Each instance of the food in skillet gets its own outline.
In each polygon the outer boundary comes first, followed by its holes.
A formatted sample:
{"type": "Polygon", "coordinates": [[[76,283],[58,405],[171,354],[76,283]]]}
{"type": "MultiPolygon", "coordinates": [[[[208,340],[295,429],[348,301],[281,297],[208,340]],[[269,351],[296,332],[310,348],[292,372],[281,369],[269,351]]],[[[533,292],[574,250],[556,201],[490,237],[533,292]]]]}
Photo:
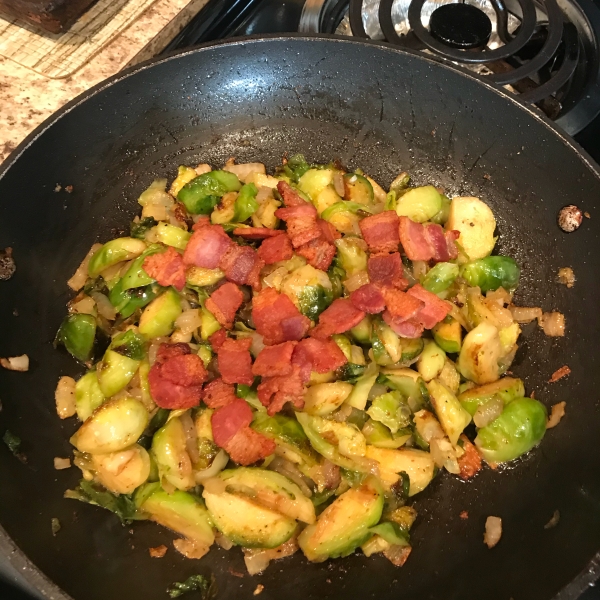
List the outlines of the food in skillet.
{"type": "Polygon", "coordinates": [[[220,170],[182,167],[167,192],[167,180],[156,180],[139,198],[143,213],[131,225],[131,235],[94,245],[68,285],[77,292],[56,339],[89,370],[76,382],[63,376],[56,391],[60,417],[76,414],[82,424],[71,440],[83,479],[67,496],[110,508],[125,520],[151,519],[182,535],[175,548],[190,558],[203,557],[215,541],[223,547],[242,546],[250,573],[261,572],[270,561],[301,549],[310,562],[345,556],[360,548],[367,556],[380,552],[396,565],[403,565],[410,552],[409,531],[417,515],[412,500],[443,470],[466,480],[476,475],[485,460],[492,466],[514,460],[538,444],[546,431],[547,411],[541,403],[526,396],[523,381],[505,374],[515,356],[520,329],[511,300],[521,272],[512,257],[493,256],[496,223],[490,207],[476,197],[449,198],[433,186],[411,187],[408,174],[398,175],[387,193],[362,171],[346,172],[338,165],[309,165],[297,155],[268,176],[263,164],[227,164],[220,170]]]}

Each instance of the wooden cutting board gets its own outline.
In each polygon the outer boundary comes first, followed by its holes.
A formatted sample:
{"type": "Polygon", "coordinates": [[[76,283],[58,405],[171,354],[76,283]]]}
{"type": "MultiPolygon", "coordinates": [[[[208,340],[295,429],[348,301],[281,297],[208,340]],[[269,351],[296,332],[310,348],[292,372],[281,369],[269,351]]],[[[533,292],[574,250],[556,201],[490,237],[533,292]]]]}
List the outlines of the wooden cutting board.
{"type": "Polygon", "coordinates": [[[64,31],[97,0],[0,0],[0,12],[11,17],[16,17],[33,24],[47,31],[54,33],[59,33],[64,31]]]}

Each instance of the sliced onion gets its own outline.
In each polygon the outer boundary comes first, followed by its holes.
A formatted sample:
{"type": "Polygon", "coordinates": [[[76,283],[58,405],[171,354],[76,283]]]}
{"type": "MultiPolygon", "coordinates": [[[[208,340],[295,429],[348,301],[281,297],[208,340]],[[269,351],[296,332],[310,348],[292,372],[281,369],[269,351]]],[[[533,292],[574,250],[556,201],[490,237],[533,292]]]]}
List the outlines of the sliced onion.
{"type": "Polygon", "coordinates": [[[217,531],[215,534],[215,541],[219,546],[225,550],[230,550],[234,545],[232,541],[226,536],[220,532],[217,531]]]}
{"type": "Polygon", "coordinates": [[[333,179],[333,185],[335,190],[337,194],[343,198],[345,194],[344,178],[342,172],[335,172],[333,179]]]}
{"type": "Polygon", "coordinates": [[[569,267],[559,268],[558,275],[557,279],[559,283],[566,285],[567,288],[572,288],[574,285],[576,280],[574,272],[572,268],[569,267]]]}
{"type": "Polygon", "coordinates": [[[102,244],[97,243],[93,244],[81,263],[71,278],[67,281],[67,285],[74,291],[79,291],[84,285],[88,278],[88,268],[89,262],[94,253],[102,247],[102,244]]]}
{"type": "Polygon", "coordinates": [[[367,271],[359,271],[354,274],[343,282],[344,286],[348,292],[352,292],[363,286],[369,283],[369,277],[367,271]]]}
{"type": "Polygon", "coordinates": [[[65,458],[55,457],[54,460],[54,468],[57,470],[63,470],[71,467],[71,462],[69,458],[65,458]]]}
{"type": "Polygon", "coordinates": [[[217,477],[210,477],[202,481],[202,484],[207,492],[218,495],[223,494],[226,490],[226,486],[225,482],[221,479],[217,477]]]}
{"type": "Polygon", "coordinates": [[[190,411],[186,411],[179,417],[184,430],[186,439],[186,449],[192,464],[196,464],[199,459],[198,440],[195,425],[190,413],[190,411]]]}
{"type": "Polygon", "coordinates": [[[0,364],[4,369],[10,370],[24,372],[28,371],[29,367],[29,356],[25,354],[20,356],[4,358],[0,358],[0,364]]]}
{"type": "Polygon", "coordinates": [[[262,573],[267,567],[271,560],[278,560],[294,554],[298,549],[297,539],[293,538],[276,548],[272,549],[257,549],[243,548],[244,557],[244,561],[250,575],[254,575],[262,573]]]}
{"type": "Polygon", "coordinates": [[[499,541],[501,537],[502,533],[502,521],[500,517],[489,516],[486,520],[485,527],[484,542],[490,549],[494,547],[499,541]]]}
{"type": "Polygon", "coordinates": [[[77,301],[69,304],[69,311],[74,313],[96,315],[96,304],[93,298],[85,295],[77,301]]]}
{"type": "Polygon", "coordinates": [[[266,171],[265,165],[261,163],[249,163],[235,164],[233,157],[227,161],[223,169],[236,175],[241,182],[245,183],[249,183],[250,178],[253,174],[258,173],[265,175],[266,171]]]}
{"type": "Polygon", "coordinates": [[[454,449],[448,438],[437,438],[430,441],[430,453],[436,465],[440,468],[444,468],[449,472],[455,474],[460,473],[460,469],[454,449]]]}
{"type": "Polygon", "coordinates": [[[528,323],[536,319],[540,319],[542,316],[542,312],[541,308],[537,307],[519,307],[514,305],[510,305],[509,309],[513,316],[514,320],[518,322],[523,324],[528,323]]]}
{"type": "Polygon", "coordinates": [[[150,365],[153,365],[156,360],[157,353],[159,348],[161,344],[169,341],[169,338],[165,337],[158,337],[153,339],[149,347],[148,354],[148,358],[150,365]]]}
{"type": "Polygon", "coordinates": [[[514,318],[510,310],[498,305],[496,302],[490,301],[486,299],[485,303],[488,308],[495,318],[497,322],[497,327],[500,329],[508,327],[512,325],[514,321],[514,318]]]}
{"type": "Polygon", "coordinates": [[[280,473],[288,478],[299,486],[303,494],[310,498],[312,496],[312,492],[308,485],[305,477],[295,465],[289,461],[278,456],[276,456],[271,462],[268,467],[268,469],[280,473]]]}
{"type": "Polygon", "coordinates": [[[266,186],[260,186],[256,197],[256,201],[260,204],[266,200],[273,197],[273,188],[266,186]]]}
{"type": "Polygon", "coordinates": [[[500,416],[504,408],[504,404],[501,398],[495,395],[492,398],[483,404],[479,405],[473,416],[473,423],[479,428],[485,427],[490,423],[500,416]]]}
{"type": "Polygon", "coordinates": [[[206,555],[209,550],[209,547],[196,541],[184,539],[176,539],[173,543],[175,549],[187,558],[192,559],[199,559],[206,555]]]}
{"type": "Polygon", "coordinates": [[[546,429],[552,428],[559,424],[559,423],[565,414],[566,401],[562,401],[552,406],[551,413],[546,425],[546,429]]]}
{"type": "Polygon", "coordinates": [[[205,163],[201,163],[194,168],[198,176],[202,175],[211,171],[213,171],[212,170],[211,166],[205,163]]]}
{"type": "Polygon", "coordinates": [[[486,299],[499,305],[500,306],[509,305],[512,301],[512,294],[510,293],[502,287],[501,287],[496,290],[488,291],[486,294],[486,299]]]}
{"type": "Polygon", "coordinates": [[[420,436],[428,443],[435,439],[444,438],[445,436],[444,432],[439,422],[431,412],[424,410],[420,410],[414,414],[415,425],[420,436]]]}
{"type": "Polygon", "coordinates": [[[565,335],[565,318],[563,314],[559,312],[552,312],[548,313],[544,313],[539,321],[539,323],[543,330],[546,336],[561,337],[565,335]]]}
{"type": "Polygon", "coordinates": [[[324,460],[321,468],[323,476],[325,483],[326,489],[334,489],[338,487],[341,481],[340,470],[339,466],[334,464],[328,460],[324,460]]]}
{"type": "Polygon", "coordinates": [[[185,334],[190,334],[197,330],[201,325],[200,309],[195,308],[193,309],[184,310],[175,322],[175,327],[185,334]]]}
{"type": "Polygon", "coordinates": [[[413,549],[409,546],[392,545],[387,549],[383,551],[383,555],[395,566],[403,566],[408,558],[412,550],[413,549]]]}
{"type": "Polygon", "coordinates": [[[284,266],[274,269],[270,274],[263,278],[263,283],[267,286],[279,290],[281,289],[281,285],[284,277],[288,276],[288,271],[284,266]]]}
{"type": "Polygon", "coordinates": [[[92,292],[91,295],[96,304],[97,308],[99,314],[108,320],[114,320],[116,317],[116,310],[110,301],[107,296],[98,292],[92,292]]]}
{"type": "Polygon", "coordinates": [[[57,413],[60,418],[63,419],[73,416],[76,412],[75,391],[76,382],[72,377],[64,376],[59,379],[55,392],[55,400],[57,413]]]}
{"type": "Polygon", "coordinates": [[[412,265],[412,269],[414,278],[418,281],[422,277],[426,275],[428,268],[427,261],[413,261],[412,265]]]}
{"type": "MultiPolygon", "coordinates": [[[[210,466],[206,469],[194,473],[195,481],[198,483],[203,483],[206,488],[207,480],[213,481],[217,474],[225,468],[230,458],[224,450],[220,450],[213,460],[210,466]]],[[[224,490],[224,486],[220,492],[212,492],[215,493],[222,493],[224,490]]]]}
{"type": "Polygon", "coordinates": [[[386,393],[389,389],[387,387],[381,384],[375,383],[371,388],[371,389],[368,395],[368,401],[370,401],[377,397],[382,395],[386,393]]]}

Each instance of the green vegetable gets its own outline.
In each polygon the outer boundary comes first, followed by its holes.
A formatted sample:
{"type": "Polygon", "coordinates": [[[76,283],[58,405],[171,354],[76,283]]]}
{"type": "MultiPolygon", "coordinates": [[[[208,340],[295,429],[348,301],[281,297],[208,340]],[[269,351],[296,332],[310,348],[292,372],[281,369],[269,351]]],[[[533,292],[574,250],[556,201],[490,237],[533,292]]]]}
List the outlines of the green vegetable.
{"type": "Polygon", "coordinates": [[[471,416],[462,406],[454,394],[444,384],[434,379],[426,384],[429,392],[432,405],[444,431],[453,445],[457,444],[459,436],[471,420],[471,416]]]}
{"type": "Polygon", "coordinates": [[[325,209],[321,215],[321,218],[327,221],[331,221],[335,214],[347,212],[352,214],[361,216],[362,213],[373,214],[373,209],[366,205],[351,201],[342,201],[334,204],[325,209]]]}
{"type": "Polygon", "coordinates": [[[306,171],[298,178],[298,187],[301,192],[308,195],[313,202],[315,202],[317,197],[321,191],[332,183],[334,174],[335,172],[331,169],[320,169],[312,168],[306,171]]]}
{"type": "Polygon", "coordinates": [[[110,291],[109,296],[109,300],[119,314],[124,318],[130,317],[138,308],[142,308],[146,306],[158,296],[163,288],[155,284],[128,290],[123,290],[123,279],[120,279],[110,291]]]}
{"type": "Polygon", "coordinates": [[[350,361],[352,357],[352,353],[350,340],[346,336],[342,334],[336,334],[332,336],[332,338],[343,353],[347,360],[350,361]]]}
{"type": "Polygon", "coordinates": [[[436,378],[455,394],[457,394],[460,386],[460,375],[456,366],[450,359],[446,358],[442,370],[436,378]]]}
{"type": "Polygon", "coordinates": [[[173,182],[170,188],[169,192],[172,196],[176,197],[179,192],[184,185],[189,182],[196,178],[198,175],[195,169],[189,167],[181,164],[178,168],[178,173],[176,178],[173,182]]]}
{"type": "Polygon", "coordinates": [[[144,310],[140,318],[139,325],[139,330],[141,334],[149,338],[165,336],[169,335],[173,332],[175,320],[178,318],[182,311],[179,295],[172,289],[167,289],[164,293],[152,301],[144,310]]]}
{"type": "Polygon", "coordinates": [[[374,198],[374,194],[373,187],[366,177],[355,173],[348,173],[344,175],[345,200],[364,205],[372,205],[374,198]]]}
{"type": "Polygon", "coordinates": [[[180,250],[184,250],[191,237],[191,233],[179,227],[162,222],[156,226],[154,230],[157,240],[168,246],[171,246],[180,250]]]}
{"type": "Polygon", "coordinates": [[[389,428],[376,420],[369,419],[361,431],[365,436],[367,444],[382,448],[398,448],[404,445],[412,435],[409,429],[398,429],[393,435],[389,428]]]}
{"type": "Polygon", "coordinates": [[[409,425],[410,411],[399,391],[392,391],[374,398],[370,407],[367,411],[371,418],[381,423],[390,429],[391,433],[396,433],[400,429],[409,425]]]}
{"type": "Polygon", "coordinates": [[[441,262],[436,264],[433,268],[428,271],[421,283],[425,289],[435,294],[439,294],[449,288],[459,274],[459,268],[456,264],[444,262],[441,262]]]}
{"type": "Polygon", "coordinates": [[[142,206],[145,206],[149,204],[161,204],[165,206],[172,205],[173,201],[170,195],[165,190],[167,183],[167,178],[162,178],[153,181],[149,187],[143,192],[138,199],[138,203],[142,206]]]}
{"type": "Polygon", "coordinates": [[[83,421],[90,417],[94,410],[100,406],[104,402],[105,398],[100,388],[96,371],[89,371],[77,381],[75,388],[75,399],[78,418],[83,421]]]}
{"type": "Polygon", "coordinates": [[[186,271],[186,280],[188,285],[199,287],[211,286],[219,281],[225,276],[224,272],[219,269],[208,269],[194,266],[188,268],[186,271]]]}
{"type": "Polygon", "coordinates": [[[217,170],[206,173],[195,178],[184,185],[177,195],[178,200],[182,202],[190,213],[195,214],[210,214],[212,210],[218,203],[220,198],[226,193],[240,190],[242,186],[237,176],[230,172],[217,170]]]}
{"type": "Polygon", "coordinates": [[[105,353],[102,361],[98,364],[97,371],[97,376],[100,388],[104,396],[108,398],[125,388],[134,376],[138,369],[140,361],[126,356],[109,348],[105,353]]]}
{"type": "Polygon", "coordinates": [[[434,326],[432,333],[435,341],[441,349],[448,353],[456,353],[460,352],[462,341],[462,329],[460,323],[452,317],[448,316],[443,321],[434,326]]]}
{"type": "Polygon", "coordinates": [[[486,322],[482,322],[468,333],[463,342],[457,365],[462,376],[478,384],[490,383],[499,379],[500,374],[498,362],[503,354],[502,348],[497,328],[486,322]]]}
{"type": "Polygon", "coordinates": [[[88,274],[90,278],[95,278],[103,271],[109,267],[117,263],[138,257],[146,248],[146,244],[142,240],[129,237],[124,237],[111,240],[102,246],[91,258],[88,267],[88,274]]]}
{"type": "Polygon", "coordinates": [[[256,211],[258,207],[258,204],[255,198],[258,192],[257,186],[251,183],[242,186],[235,202],[235,215],[234,220],[237,222],[242,223],[251,217],[256,211]]]}
{"type": "Polygon", "coordinates": [[[6,430],[4,434],[2,439],[5,444],[9,450],[12,454],[18,457],[20,452],[20,447],[22,442],[20,438],[9,430],[6,430]]]}
{"type": "Polygon", "coordinates": [[[132,328],[114,337],[110,346],[113,351],[126,357],[136,361],[142,361],[146,356],[146,340],[132,328]]]}
{"type": "Polygon", "coordinates": [[[397,206],[397,202],[396,193],[397,192],[391,191],[386,195],[386,201],[384,206],[384,210],[391,210],[395,211],[397,206]]]}
{"type": "Polygon", "coordinates": [[[352,407],[361,411],[365,409],[370,391],[377,379],[378,373],[378,369],[376,363],[370,363],[362,374],[357,380],[351,393],[348,397],[345,402],[352,407]]]}
{"type": "Polygon", "coordinates": [[[517,287],[520,274],[520,269],[515,260],[509,257],[501,256],[489,256],[471,262],[464,265],[461,270],[461,275],[467,282],[471,286],[480,288],[483,293],[503,287],[506,291],[512,291],[517,287]]]}
{"type": "Polygon", "coordinates": [[[384,522],[370,528],[370,532],[378,535],[390,544],[404,547],[409,546],[409,535],[407,531],[395,522],[384,522]]]}
{"type": "Polygon", "coordinates": [[[186,435],[180,417],[169,418],[166,424],[153,436],[151,450],[158,466],[160,478],[180,490],[187,490],[193,487],[195,483],[192,471],[192,464],[186,448],[186,435]]]}
{"type": "Polygon", "coordinates": [[[323,416],[332,412],[338,408],[348,398],[354,387],[349,383],[341,381],[336,381],[329,383],[320,383],[310,386],[304,395],[304,411],[309,414],[323,416]]]}
{"type": "Polygon", "coordinates": [[[356,383],[359,378],[364,374],[367,368],[366,365],[362,365],[349,362],[337,369],[336,376],[339,380],[346,381],[353,383],[356,383]]]}
{"type": "Polygon", "coordinates": [[[366,315],[361,322],[350,330],[350,332],[356,341],[361,344],[368,344],[371,342],[372,320],[371,315],[366,315]]]}
{"type": "Polygon", "coordinates": [[[319,315],[330,305],[333,300],[332,291],[327,289],[320,285],[307,286],[301,291],[297,295],[299,306],[299,311],[313,321],[316,321],[319,315]]]}
{"type": "Polygon", "coordinates": [[[430,219],[434,223],[442,225],[445,225],[449,217],[450,213],[451,200],[444,194],[441,194],[442,205],[440,211],[430,219]]]}
{"type": "Polygon", "coordinates": [[[425,382],[430,381],[438,376],[441,372],[444,366],[446,358],[445,352],[432,340],[425,340],[423,350],[417,361],[417,370],[425,382]]]}
{"type": "Polygon", "coordinates": [[[174,582],[167,590],[168,595],[172,598],[177,598],[189,592],[199,591],[201,595],[202,600],[208,600],[216,596],[216,584],[213,575],[209,578],[202,575],[194,575],[191,576],[183,582],[174,582]]]}
{"type": "Polygon", "coordinates": [[[212,350],[209,344],[203,344],[199,346],[197,354],[199,355],[202,360],[205,367],[211,362],[213,355],[212,350]]]}
{"type": "Polygon", "coordinates": [[[121,452],[102,454],[95,454],[91,456],[91,469],[94,473],[95,479],[109,491],[113,493],[130,494],[147,481],[152,468],[148,452],[138,443],[121,452]],[[115,469],[115,461],[117,461],[118,469],[115,469]]]}
{"type": "Polygon", "coordinates": [[[143,268],[143,264],[147,256],[164,251],[164,247],[158,244],[152,244],[137,258],[131,263],[131,265],[121,280],[122,281],[121,288],[124,291],[132,288],[136,288],[146,286],[156,281],[148,275],[143,268]]]}
{"type": "Polygon", "coordinates": [[[63,344],[67,350],[73,357],[82,362],[85,362],[91,359],[94,345],[96,330],[96,320],[92,315],[80,313],[76,313],[67,316],[63,321],[59,329],[56,337],[56,341],[63,344]]]}
{"type": "Polygon", "coordinates": [[[442,207],[442,201],[440,193],[433,186],[429,185],[410,189],[399,198],[398,197],[396,211],[399,216],[407,216],[413,221],[420,223],[427,221],[439,213],[442,207]]]}
{"type": "Polygon", "coordinates": [[[156,226],[158,222],[152,217],[145,217],[137,222],[133,221],[130,226],[130,237],[140,239],[145,239],[146,234],[152,227],[156,226]]]}
{"type": "Polygon", "coordinates": [[[205,308],[200,308],[201,324],[200,328],[201,332],[201,338],[204,340],[208,340],[209,337],[222,327],[214,316],[209,310],[205,308]]]}
{"type": "Polygon", "coordinates": [[[298,538],[298,544],[308,559],[314,562],[321,562],[329,558],[334,558],[351,554],[356,548],[366,541],[370,535],[369,529],[377,523],[381,517],[383,506],[383,495],[379,482],[373,477],[368,477],[360,487],[352,488],[342,494],[328,507],[321,514],[316,524],[307,526],[298,538]]]}
{"type": "Polygon", "coordinates": [[[525,389],[522,380],[510,377],[505,377],[495,382],[479,386],[473,387],[459,394],[458,399],[463,407],[469,414],[474,415],[478,407],[486,403],[495,396],[500,397],[505,405],[525,395],[525,389]]]}
{"type": "Polygon", "coordinates": [[[528,398],[517,398],[508,404],[500,416],[487,426],[479,429],[475,443],[486,461],[493,463],[507,462],[515,459],[530,450],[540,442],[546,432],[547,414],[546,408],[538,401],[528,398]]]}
{"type": "Polygon", "coordinates": [[[405,193],[410,183],[410,175],[405,172],[401,172],[393,181],[390,186],[390,191],[395,192],[398,197],[404,193],[405,193]]]}

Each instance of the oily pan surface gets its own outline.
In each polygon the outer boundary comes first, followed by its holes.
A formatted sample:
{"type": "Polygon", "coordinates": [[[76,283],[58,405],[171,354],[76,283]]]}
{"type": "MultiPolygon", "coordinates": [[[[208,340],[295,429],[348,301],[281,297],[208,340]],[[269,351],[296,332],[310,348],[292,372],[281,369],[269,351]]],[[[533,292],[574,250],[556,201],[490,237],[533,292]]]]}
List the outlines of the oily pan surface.
{"type": "Polygon", "coordinates": [[[480,83],[416,56],[370,44],[297,38],[218,45],[177,57],[142,70],[99,92],[66,114],[14,159],[0,180],[0,247],[13,246],[18,273],[0,286],[1,356],[28,354],[32,362],[29,373],[0,372],[0,433],[8,428],[23,439],[26,466],[0,447],[0,466],[5,478],[0,490],[0,524],[31,560],[75,600],[115,598],[163,599],[168,583],[213,570],[221,598],[249,598],[259,582],[265,586],[261,598],[401,597],[406,598],[549,600],[582,571],[600,548],[600,455],[594,450],[599,434],[597,335],[599,327],[595,274],[600,268],[598,236],[594,227],[600,184],[596,173],[548,126],[480,83]],[[468,484],[446,475],[436,479],[415,503],[420,516],[411,533],[413,552],[405,567],[395,568],[384,558],[359,555],[313,566],[299,555],[271,565],[262,577],[247,576],[240,551],[225,552],[216,548],[200,561],[185,560],[170,545],[175,535],[148,522],[122,527],[117,518],[103,510],[62,499],[64,490],[77,484],[77,470],[54,471],[52,458],[71,455],[68,439],[76,427],[74,420],[60,422],[54,410],[53,392],[59,375],[79,376],[83,372],[66,353],[54,350],[51,344],[69,296],[66,282],[94,241],[106,241],[124,229],[139,210],[136,199],[155,177],[175,174],[177,165],[207,162],[219,167],[232,154],[239,162],[260,161],[273,168],[285,153],[303,152],[309,161],[322,162],[337,158],[349,168],[361,167],[386,187],[400,170],[410,171],[416,184],[437,183],[451,194],[478,195],[490,204],[498,221],[498,253],[514,256],[523,268],[517,303],[566,313],[567,337],[547,338],[533,325],[524,327],[523,341],[512,371],[547,406],[566,399],[568,413],[559,426],[548,433],[541,446],[505,473],[486,470],[468,484]],[[565,235],[555,226],[557,209],[572,202],[592,214],[575,234],[565,235]],[[505,530],[500,544],[490,552],[482,543],[486,516],[501,516],[505,530]],[[578,281],[572,291],[554,282],[559,267],[572,266],[578,281]],[[553,371],[567,363],[573,374],[555,384],[546,383],[553,371]],[[164,559],[150,559],[147,548],[165,543],[171,548],[164,559]],[[561,516],[557,528],[543,528],[557,508],[561,516]],[[55,516],[63,527],[54,538],[49,524],[55,516]]]}

